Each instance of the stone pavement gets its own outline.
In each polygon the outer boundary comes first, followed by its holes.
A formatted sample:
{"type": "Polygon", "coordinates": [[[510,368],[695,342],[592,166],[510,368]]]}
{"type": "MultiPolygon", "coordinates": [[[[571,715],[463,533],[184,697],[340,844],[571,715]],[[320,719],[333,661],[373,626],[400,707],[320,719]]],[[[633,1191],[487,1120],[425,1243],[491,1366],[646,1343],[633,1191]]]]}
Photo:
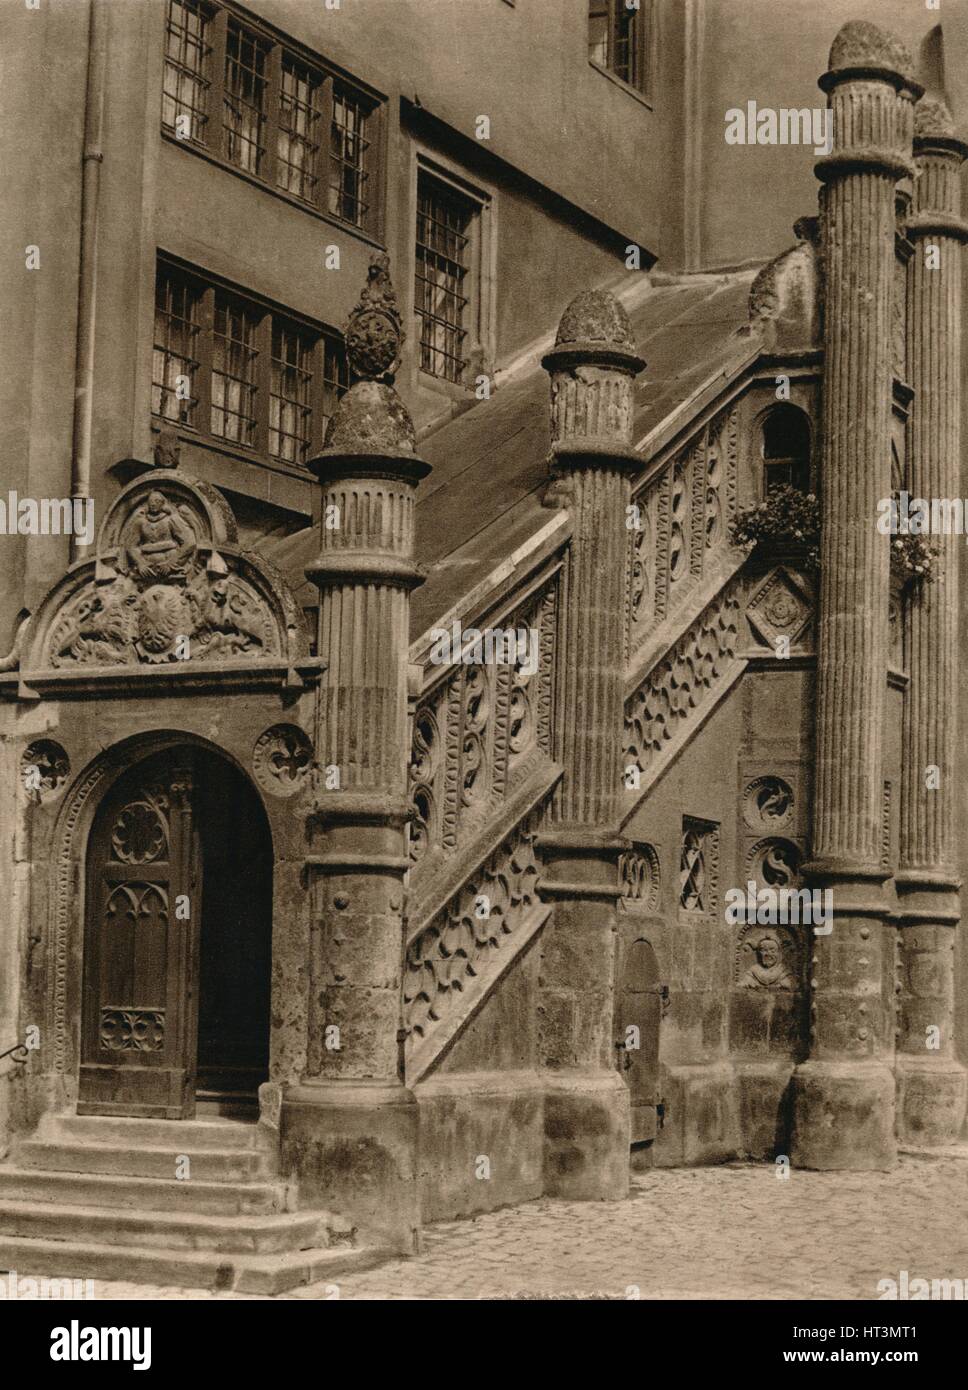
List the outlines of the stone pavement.
{"type": "MultiPolygon", "coordinates": [[[[773,1166],[737,1164],[714,1168],[661,1170],[634,1175],[630,1198],[619,1203],[536,1202],[458,1222],[439,1223],[425,1231],[423,1254],[338,1280],[338,1289],[319,1285],[281,1296],[290,1299],[450,1299],[576,1297],[642,1298],[877,1299],[877,1282],[907,1270],[910,1277],[968,1279],[968,1162],[963,1158],[926,1159],[907,1157],[889,1174],[792,1172],[788,1179],[778,1179],[773,1166]]],[[[105,1298],[231,1298],[237,1296],[98,1282],[95,1295],[105,1298]]]]}

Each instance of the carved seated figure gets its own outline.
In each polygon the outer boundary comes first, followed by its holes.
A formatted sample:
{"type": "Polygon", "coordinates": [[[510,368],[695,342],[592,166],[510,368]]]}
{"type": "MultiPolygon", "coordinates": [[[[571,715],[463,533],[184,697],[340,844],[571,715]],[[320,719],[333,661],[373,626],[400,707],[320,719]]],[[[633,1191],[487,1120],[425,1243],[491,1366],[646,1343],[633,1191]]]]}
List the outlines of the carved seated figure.
{"type": "Polygon", "coordinates": [[[752,946],[753,958],[748,968],[740,981],[740,986],[748,988],[761,988],[777,990],[795,990],[796,981],[784,958],[779,938],[772,934],[765,934],[752,946]]]}
{"type": "Polygon", "coordinates": [[[154,490],[149,493],[145,503],[132,520],[131,538],[126,548],[128,566],[141,578],[156,579],[174,578],[185,574],[196,547],[195,536],[191,527],[161,491],[154,490]]]}

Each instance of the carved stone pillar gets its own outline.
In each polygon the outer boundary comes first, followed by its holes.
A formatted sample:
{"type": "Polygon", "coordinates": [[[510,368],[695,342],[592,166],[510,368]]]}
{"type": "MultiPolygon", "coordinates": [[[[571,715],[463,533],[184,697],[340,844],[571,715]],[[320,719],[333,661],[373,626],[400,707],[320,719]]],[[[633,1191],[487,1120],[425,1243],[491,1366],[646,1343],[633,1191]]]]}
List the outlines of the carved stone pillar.
{"type": "Polygon", "coordinates": [[[803,868],[816,887],[832,890],[834,916],[830,935],[812,937],[810,1053],[794,1074],[793,1162],[811,1168],[887,1168],[895,1162],[893,1047],[894,1015],[894,930],[887,917],[881,850],[882,765],[887,669],[889,574],[889,541],[876,531],[877,503],[890,493],[893,301],[895,290],[895,184],[909,174],[914,102],[920,91],[908,76],[912,62],[900,42],[868,23],[849,23],[837,34],[821,86],[827,92],[833,120],[834,150],[816,166],[823,185],[822,216],[825,275],[825,341],[822,490],[822,566],[818,654],[813,862],[803,868]]]}
{"type": "Polygon", "coordinates": [[[555,347],[542,363],[551,376],[552,473],[554,498],[570,509],[575,527],[568,558],[558,639],[557,754],[566,771],[554,801],[550,829],[539,838],[546,868],[540,891],[556,908],[544,942],[539,1009],[540,1048],[548,1076],[545,1131],[545,1190],[572,1198],[619,1198],[627,1192],[629,1163],[628,1091],[614,1065],[613,1008],[619,854],[626,844],[616,835],[621,797],[624,714],[624,633],[629,475],[642,465],[631,445],[633,379],[645,364],[636,351],[626,312],[611,294],[596,291],[580,294],[563,314],[555,347]]]}
{"type": "MultiPolygon", "coordinates": [[[[900,910],[900,1001],[897,1068],[898,1133],[902,1141],[919,1145],[951,1143],[958,1137],[965,1112],[966,1072],[954,1056],[954,930],[961,916],[954,836],[957,735],[960,537],[954,534],[931,537],[940,555],[940,576],[909,598],[906,609],[909,682],[903,713],[900,862],[897,882],[900,910]]],[[[961,169],[968,147],[955,137],[951,116],[942,102],[926,97],[916,109],[914,150],[918,172],[907,233],[915,248],[907,269],[908,378],[915,393],[908,433],[907,486],[912,496],[927,499],[961,497],[962,247],[968,236],[968,226],[961,216],[961,169]]]]}
{"type": "Polygon", "coordinates": [[[402,978],[405,924],[407,729],[407,684],[410,591],[422,580],[413,560],[415,486],[430,468],[416,456],[413,423],[391,384],[401,339],[399,316],[384,257],[378,257],[347,332],[347,353],[358,382],[347,392],[329,426],[324,450],[310,465],[323,486],[320,549],[306,576],[319,588],[319,654],[327,663],[319,703],[317,793],[308,828],[307,886],[312,896],[306,1067],[301,1084],[288,1090],[283,1105],[283,1149],[287,1170],[299,1174],[302,1197],[332,1207],[411,1250],[419,1223],[416,1156],[418,1107],[403,1083],[402,978]]]}

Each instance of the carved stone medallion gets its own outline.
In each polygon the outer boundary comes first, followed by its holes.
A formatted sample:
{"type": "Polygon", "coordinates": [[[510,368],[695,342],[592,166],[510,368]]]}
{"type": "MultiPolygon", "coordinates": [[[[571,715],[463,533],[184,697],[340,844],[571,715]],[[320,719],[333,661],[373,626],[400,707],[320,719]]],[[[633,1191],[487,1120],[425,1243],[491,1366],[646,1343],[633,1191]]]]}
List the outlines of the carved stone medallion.
{"type": "Polygon", "coordinates": [[[792,643],[802,636],[812,617],[813,607],[811,597],[798,580],[783,567],[775,569],[752,594],[747,607],[747,617],[754,631],[767,645],[775,646],[777,637],[787,637],[792,643]]]}
{"type": "Polygon", "coordinates": [[[780,776],[761,776],[748,784],[743,795],[743,812],[746,823],[751,829],[761,831],[774,831],[786,827],[790,822],[793,814],[794,794],[790,784],[780,776]]]}
{"type": "Polygon", "coordinates": [[[33,741],[24,751],[21,760],[21,775],[25,789],[39,800],[52,795],[64,784],[71,770],[67,753],[59,743],[47,738],[33,741]]]}
{"type": "Polygon", "coordinates": [[[276,796],[290,796],[297,792],[308,778],[313,759],[313,747],[305,733],[296,725],[278,724],[264,731],[257,741],[253,753],[253,767],[257,780],[266,791],[276,796]]]}

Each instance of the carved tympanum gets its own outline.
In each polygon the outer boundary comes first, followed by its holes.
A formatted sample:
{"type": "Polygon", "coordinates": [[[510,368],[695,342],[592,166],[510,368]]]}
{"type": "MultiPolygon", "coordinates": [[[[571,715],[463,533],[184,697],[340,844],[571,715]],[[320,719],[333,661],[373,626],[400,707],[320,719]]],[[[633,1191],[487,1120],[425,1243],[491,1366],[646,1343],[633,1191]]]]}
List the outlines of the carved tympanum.
{"type": "Polygon", "coordinates": [[[221,494],[173,469],[160,469],[129,484],[112,506],[100,531],[95,558],[63,578],[43,603],[33,626],[24,666],[60,669],[272,658],[290,655],[290,647],[299,645],[299,611],[284,584],[254,557],[237,550],[235,522],[221,494]]]}

